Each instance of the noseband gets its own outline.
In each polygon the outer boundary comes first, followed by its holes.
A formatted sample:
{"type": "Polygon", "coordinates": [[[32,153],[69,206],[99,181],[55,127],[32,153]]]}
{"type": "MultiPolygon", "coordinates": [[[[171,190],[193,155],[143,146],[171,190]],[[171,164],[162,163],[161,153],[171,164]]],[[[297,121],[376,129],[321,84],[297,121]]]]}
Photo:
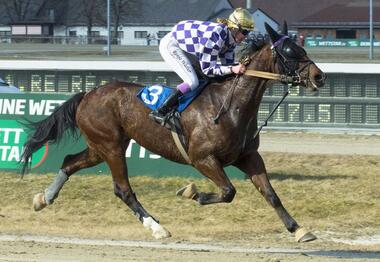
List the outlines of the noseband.
{"type": "MultiPolygon", "coordinates": [[[[256,138],[262,129],[263,127],[267,126],[269,120],[287,96],[291,87],[296,86],[303,83],[307,86],[308,82],[312,80],[309,79],[310,73],[310,66],[315,63],[309,59],[304,59],[300,60],[295,58],[303,58],[306,56],[306,52],[302,49],[294,50],[289,47],[284,47],[284,41],[290,37],[286,36],[283,36],[273,44],[271,48],[273,57],[275,62],[278,66],[281,74],[272,73],[254,70],[246,70],[245,74],[248,75],[268,79],[277,80],[286,85],[287,85],[287,88],[280,100],[277,103],[264,121],[262,125],[260,125],[254,134],[252,140],[256,138]],[[307,73],[304,80],[302,79],[301,72],[303,72],[307,67],[307,73]],[[284,54],[282,51],[284,48],[290,54],[284,54]],[[299,62],[304,63],[301,68],[299,66],[299,62]],[[295,56],[292,58],[288,55],[292,54],[295,56]],[[276,63],[277,60],[280,63],[276,63]],[[303,51],[297,52],[299,50],[303,51]]],[[[248,57],[243,57],[240,61],[241,64],[247,65],[251,62],[251,58],[247,56],[248,57]]]]}
{"type": "MultiPolygon", "coordinates": [[[[310,66],[315,63],[308,59],[290,59],[289,56],[282,53],[279,46],[283,47],[284,41],[289,36],[283,36],[271,46],[272,55],[276,64],[280,67],[279,70],[281,74],[272,73],[268,72],[248,69],[244,74],[247,75],[261,78],[280,81],[288,87],[280,100],[274,107],[262,125],[259,126],[253,137],[254,140],[265,125],[266,127],[269,120],[287,96],[289,94],[289,90],[292,86],[296,86],[302,83],[306,84],[308,83],[310,74],[310,66]],[[303,80],[301,74],[305,69],[307,66],[307,71],[306,80],[303,80]],[[299,67],[300,62],[306,63],[300,68],[299,67]],[[279,63],[276,62],[278,58],[279,63]]],[[[220,116],[228,110],[232,98],[232,94],[236,86],[239,76],[238,74],[235,78],[229,93],[226,98],[217,114],[213,119],[214,123],[217,124],[220,116]]],[[[245,56],[240,59],[239,63],[246,66],[251,63],[251,58],[249,56],[245,56]]],[[[306,57],[306,53],[301,47],[301,50],[304,52],[300,54],[296,53],[295,55],[299,57],[306,57]]],[[[295,51],[288,47],[290,51],[295,51]]]]}

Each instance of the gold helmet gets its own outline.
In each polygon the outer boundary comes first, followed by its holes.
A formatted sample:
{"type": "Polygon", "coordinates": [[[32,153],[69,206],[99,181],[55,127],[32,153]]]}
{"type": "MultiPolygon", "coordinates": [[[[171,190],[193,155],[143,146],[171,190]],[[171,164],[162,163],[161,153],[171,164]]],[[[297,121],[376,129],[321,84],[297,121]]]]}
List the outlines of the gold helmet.
{"type": "Polygon", "coordinates": [[[240,8],[236,8],[234,11],[229,17],[227,21],[227,25],[229,28],[233,28],[251,31],[254,29],[254,22],[253,18],[250,13],[246,9],[240,8]]]}

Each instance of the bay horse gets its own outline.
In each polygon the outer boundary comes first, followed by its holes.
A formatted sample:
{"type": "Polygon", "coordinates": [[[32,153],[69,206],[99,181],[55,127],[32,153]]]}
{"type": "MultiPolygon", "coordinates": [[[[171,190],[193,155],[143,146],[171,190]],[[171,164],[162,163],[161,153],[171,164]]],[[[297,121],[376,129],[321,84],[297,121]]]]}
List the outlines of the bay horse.
{"type": "MultiPolygon", "coordinates": [[[[188,164],[173,141],[169,130],[149,119],[150,110],[135,97],[143,85],[121,82],[113,82],[86,92],[77,93],[59,107],[46,119],[33,124],[34,130],[25,143],[22,159],[24,163],[22,173],[24,174],[32,154],[47,142],[53,143],[59,141],[67,128],[74,132],[79,129],[87,144],[87,148],[79,153],[66,156],[57,175],[45,192],[35,195],[33,203],[36,211],[40,210],[54,201],[64,184],[72,174],[81,169],[91,167],[105,161],[111,170],[115,194],[131,209],[144,226],[152,231],[153,238],[161,238],[170,237],[170,233],[152,216],[147,212],[137,198],[129,182],[125,153],[131,139],[152,152],[177,163],[188,164]]],[[[266,169],[262,158],[258,152],[259,144],[259,136],[253,137],[258,128],[257,121],[258,110],[264,93],[270,81],[266,79],[244,75],[228,77],[222,81],[211,81],[203,91],[181,115],[183,133],[187,140],[187,153],[193,167],[217,185],[221,192],[199,192],[194,185],[187,186],[176,193],[196,201],[202,205],[231,202],[234,198],[236,190],[223,168],[232,165],[243,171],[266,200],[275,210],[289,232],[294,233],[297,241],[302,242],[317,239],[314,235],[296,222],[284,207],[268,179],[266,169]],[[230,106],[219,119],[217,123],[213,120],[228,95],[231,94],[230,106]]],[[[312,90],[316,90],[324,85],[325,75],[308,57],[305,50],[288,37],[286,25],[282,33],[278,33],[266,23],[266,28],[272,43],[249,45],[246,50],[249,57],[248,70],[254,70],[291,75],[299,78],[299,85],[312,90]]]]}

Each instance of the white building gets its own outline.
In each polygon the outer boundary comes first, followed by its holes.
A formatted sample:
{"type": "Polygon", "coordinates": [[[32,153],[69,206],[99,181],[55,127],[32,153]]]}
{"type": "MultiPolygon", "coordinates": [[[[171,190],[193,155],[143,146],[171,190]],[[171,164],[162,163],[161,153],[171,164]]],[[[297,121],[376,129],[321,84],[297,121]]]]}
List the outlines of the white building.
{"type": "MultiPolygon", "coordinates": [[[[20,21],[16,21],[11,19],[7,21],[6,17],[0,18],[0,41],[24,38],[29,38],[40,39],[44,42],[49,41],[53,41],[56,43],[76,43],[83,44],[87,43],[102,44],[106,43],[106,39],[108,33],[106,25],[106,10],[102,0],[92,0],[95,1],[100,1],[96,11],[92,15],[91,20],[84,11],[86,7],[82,6],[80,1],[70,0],[51,0],[33,16],[28,16],[28,20],[20,21]]],[[[174,25],[179,21],[189,19],[193,19],[206,21],[214,21],[219,17],[227,18],[233,10],[231,3],[227,0],[139,0],[137,5],[132,11],[127,8],[119,20],[117,44],[124,45],[158,45],[160,39],[171,30],[174,25]]],[[[255,21],[255,33],[265,34],[264,22],[266,22],[276,29],[278,28],[278,23],[260,9],[253,8],[249,10],[253,16],[255,21]]],[[[32,0],[33,3],[39,0],[32,0]]]]}

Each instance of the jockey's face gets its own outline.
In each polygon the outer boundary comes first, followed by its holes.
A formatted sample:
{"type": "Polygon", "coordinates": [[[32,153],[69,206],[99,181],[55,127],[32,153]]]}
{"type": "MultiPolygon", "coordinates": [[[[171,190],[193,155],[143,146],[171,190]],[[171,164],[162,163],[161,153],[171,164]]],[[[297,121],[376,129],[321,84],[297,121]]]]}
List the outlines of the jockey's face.
{"type": "Polygon", "coordinates": [[[249,32],[248,33],[244,32],[247,30],[238,30],[235,34],[234,39],[235,37],[235,42],[239,44],[240,43],[246,38],[249,32]]]}

